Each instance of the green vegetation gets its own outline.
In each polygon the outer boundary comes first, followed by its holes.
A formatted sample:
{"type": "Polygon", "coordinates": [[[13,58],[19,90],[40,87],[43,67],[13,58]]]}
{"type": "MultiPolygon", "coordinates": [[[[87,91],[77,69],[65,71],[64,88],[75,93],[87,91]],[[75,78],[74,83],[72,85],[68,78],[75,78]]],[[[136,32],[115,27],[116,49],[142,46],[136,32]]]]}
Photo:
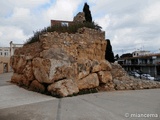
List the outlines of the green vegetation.
{"type": "Polygon", "coordinates": [[[114,58],[114,54],[112,50],[112,46],[109,39],[106,39],[107,43],[105,54],[105,59],[112,63],[116,62],[115,61],[114,58]]]}
{"type": "Polygon", "coordinates": [[[72,34],[76,33],[79,28],[85,27],[98,30],[101,30],[101,27],[97,24],[96,24],[93,22],[89,23],[91,22],[86,22],[82,23],[78,23],[71,25],[67,26],[55,25],[51,27],[48,27],[38,31],[34,32],[34,35],[25,42],[25,46],[27,44],[29,44],[39,41],[39,35],[43,35],[41,34],[48,32],[53,32],[55,31],[59,33],[63,33],[67,32],[70,33],[74,33],[72,34]]]}

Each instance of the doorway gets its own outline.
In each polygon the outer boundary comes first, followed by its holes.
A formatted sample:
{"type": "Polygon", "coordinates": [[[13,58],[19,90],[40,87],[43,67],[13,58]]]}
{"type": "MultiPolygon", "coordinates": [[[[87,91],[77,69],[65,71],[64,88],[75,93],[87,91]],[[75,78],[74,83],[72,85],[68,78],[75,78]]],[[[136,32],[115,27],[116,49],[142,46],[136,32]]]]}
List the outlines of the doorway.
{"type": "Polygon", "coordinates": [[[8,71],[8,63],[3,63],[3,73],[9,72],[8,71]]]}

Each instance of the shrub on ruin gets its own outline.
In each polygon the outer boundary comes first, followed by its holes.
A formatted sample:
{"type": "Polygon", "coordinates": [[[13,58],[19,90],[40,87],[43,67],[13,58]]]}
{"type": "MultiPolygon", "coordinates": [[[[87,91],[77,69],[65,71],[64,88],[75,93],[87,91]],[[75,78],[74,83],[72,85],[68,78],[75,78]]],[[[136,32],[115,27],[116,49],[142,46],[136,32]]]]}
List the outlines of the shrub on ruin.
{"type": "Polygon", "coordinates": [[[71,25],[67,26],[55,25],[50,27],[50,26],[41,30],[39,30],[35,32],[32,32],[35,34],[25,42],[25,46],[27,44],[35,43],[33,42],[38,42],[39,40],[39,36],[47,32],[55,32],[55,31],[59,33],[64,33],[66,32],[71,34],[72,32],[73,34],[76,33],[79,28],[87,27],[88,28],[99,30],[101,30],[101,27],[97,24],[94,22],[89,23],[91,22],[85,22],[83,23],[78,23],[71,25]]]}

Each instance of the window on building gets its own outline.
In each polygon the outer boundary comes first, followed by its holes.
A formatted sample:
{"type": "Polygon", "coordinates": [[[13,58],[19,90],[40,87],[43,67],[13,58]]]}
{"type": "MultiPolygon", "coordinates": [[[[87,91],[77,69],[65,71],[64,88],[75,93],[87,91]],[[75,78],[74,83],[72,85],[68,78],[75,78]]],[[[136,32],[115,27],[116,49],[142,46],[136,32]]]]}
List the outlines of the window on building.
{"type": "Polygon", "coordinates": [[[4,53],[0,52],[0,56],[4,55],[2,54],[4,53]]]}
{"type": "Polygon", "coordinates": [[[66,22],[61,22],[61,26],[67,26],[70,25],[66,22]]]}
{"type": "Polygon", "coordinates": [[[8,52],[6,52],[5,51],[4,56],[8,56],[8,52]]]}

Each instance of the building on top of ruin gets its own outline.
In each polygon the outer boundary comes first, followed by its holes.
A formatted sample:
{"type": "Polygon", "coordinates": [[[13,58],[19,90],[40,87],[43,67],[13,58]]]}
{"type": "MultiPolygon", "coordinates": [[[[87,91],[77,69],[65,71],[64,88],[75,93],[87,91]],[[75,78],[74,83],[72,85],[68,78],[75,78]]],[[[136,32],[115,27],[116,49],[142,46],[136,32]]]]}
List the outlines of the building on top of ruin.
{"type": "Polygon", "coordinates": [[[69,21],[59,20],[51,20],[51,26],[59,25],[62,26],[68,26],[81,22],[79,23],[83,23],[85,20],[84,12],[80,12],[74,17],[73,21],[69,21]]]}
{"type": "Polygon", "coordinates": [[[68,26],[74,23],[72,22],[74,21],[69,21],[57,20],[51,20],[51,26],[59,25],[62,26],[68,26]]]}

